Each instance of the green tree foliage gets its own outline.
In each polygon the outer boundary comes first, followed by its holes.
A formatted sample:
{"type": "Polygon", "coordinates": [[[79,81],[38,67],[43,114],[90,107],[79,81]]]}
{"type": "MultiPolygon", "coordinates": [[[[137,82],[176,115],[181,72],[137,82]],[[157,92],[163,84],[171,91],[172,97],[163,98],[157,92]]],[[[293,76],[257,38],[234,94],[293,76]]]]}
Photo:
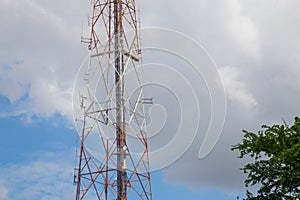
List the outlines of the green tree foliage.
{"type": "Polygon", "coordinates": [[[258,134],[244,130],[243,131],[245,134],[242,142],[236,145],[232,145],[232,150],[238,150],[240,154],[238,158],[242,158],[249,155],[253,160],[253,162],[247,164],[241,169],[247,176],[245,183],[246,187],[257,185],[259,187],[258,191],[254,194],[248,191],[247,192],[247,200],[286,200],[291,199],[296,200],[300,200],[300,118],[296,117],[293,126],[289,127],[285,121],[283,125],[277,125],[269,126],[263,125],[262,130],[257,133],[258,134]]]}

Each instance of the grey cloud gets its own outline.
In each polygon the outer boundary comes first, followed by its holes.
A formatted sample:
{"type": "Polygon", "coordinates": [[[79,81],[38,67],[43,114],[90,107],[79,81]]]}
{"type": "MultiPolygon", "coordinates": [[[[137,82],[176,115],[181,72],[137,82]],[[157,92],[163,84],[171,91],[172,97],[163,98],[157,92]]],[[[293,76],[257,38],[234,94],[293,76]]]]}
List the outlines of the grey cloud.
{"type": "Polygon", "coordinates": [[[225,126],[218,144],[208,157],[203,160],[197,160],[198,149],[203,139],[207,121],[203,120],[197,139],[181,159],[165,170],[166,180],[188,185],[195,188],[208,187],[218,187],[228,191],[241,191],[243,183],[243,176],[239,169],[245,161],[240,161],[236,158],[236,154],[230,151],[230,145],[239,142],[242,136],[242,129],[257,131],[261,124],[281,123],[281,118],[285,118],[288,122],[292,122],[293,117],[299,114],[300,108],[298,103],[300,99],[299,92],[300,88],[299,79],[300,73],[299,69],[300,41],[298,36],[300,31],[299,24],[299,14],[297,10],[299,1],[266,1],[262,2],[254,1],[221,1],[215,0],[213,1],[191,1],[183,5],[180,1],[147,2],[142,5],[144,16],[143,26],[155,26],[171,28],[184,32],[203,44],[219,67],[224,79],[228,97],[228,111],[225,126]],[[247,101],[252,102],[249,107],[247,101]]]}

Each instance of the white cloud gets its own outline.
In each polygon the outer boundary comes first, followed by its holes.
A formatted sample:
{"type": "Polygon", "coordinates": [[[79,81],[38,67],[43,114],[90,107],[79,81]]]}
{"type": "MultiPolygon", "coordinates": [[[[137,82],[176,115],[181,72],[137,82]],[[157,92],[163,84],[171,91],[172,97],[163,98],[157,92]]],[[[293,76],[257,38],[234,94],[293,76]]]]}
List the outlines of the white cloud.
{"type": "Polygon", "coordinates": [[[11,82],[8,80],[1,80],[0,88],[1,92],[2,95],[7,97],[10,101],[12,103],[16,102],[16,100],[20,99],[24,94],[26,86],[23,85],[19,83],[15,82],[11,82]],[[4,82],[10,82],[10,87],[7,87],[4,82]]]}
{"type": "Polygon", "coordinates": [[[241,72],[236,68],[227,66],[219,69],[219,72],[223,80],[224,85],[227,93],[230,100],[234,101],[244,106],[248,109],[252,109],[257,105],[257,101],[255,99],[253,95],[246,86],[246,82],[244,82],[241,78],[240,74],[241,72]]]}
{"type": "Polygon", "coordinates": [[[57,152],[45,152],[32,156],[36,159],[27,163],[15,164],[8,164],[2,167],[2,173],[1,178],[6,181],[0,182],[0,196],[2,200],[5,196],[8,199],[21,200],[60,199],[70,199],[74,198],[75,188],[72,182],[72,167],[72,156],[75,149],[71,149],[57,152]]]}
{"type": "Polygon", "coordinates": [[[66,6],[73,1],[64,2],[63,4],[59,1],[52,1],[49,3],[33,0],[22,0],[18,1],[1,1],[0,10],[0,19],[3,32],[0,39],[0,95],[6,96],[12,104],[11,109],[0,115],[5,116],[10,116],[14,114],[20,114],[31,116],[36,115],[40,117],[50,117],[56,114],[60,114],[72,121],[72,91],[73,81],[80,64],[86,53],[86,47],[80,45],[81,27],[80,22],[83,18],[85,6],[82,6],[79,2],[77,9],[71,8],[60,9],[60,6],[66,6]],[[83,8],[79,15],[80,7],[83,8]]]}
{"type": "Polygon", "coordinates": [[[4,200],[8,200],[8,193],[9,193],[8,189],[5,184],[4,182],[5,181],[1,179],[0,182],[0,199],[4,200]]]}

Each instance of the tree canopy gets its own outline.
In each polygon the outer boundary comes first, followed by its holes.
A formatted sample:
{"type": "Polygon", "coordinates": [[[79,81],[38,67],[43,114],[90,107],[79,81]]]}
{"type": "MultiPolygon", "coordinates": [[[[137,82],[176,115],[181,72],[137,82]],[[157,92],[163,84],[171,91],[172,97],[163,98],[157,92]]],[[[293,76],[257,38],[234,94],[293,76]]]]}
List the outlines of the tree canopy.
{"type": "Polygon", "coordinates": [[[283,125],[275,125],[271,126],[263,125],[261,130],[257,133],[255,133],[244,130],[244,137],[241,143],[232,146],[231,150],[239,150],[239,158],[243,158],[247,156],[251,157],[253,162],[248,163],[240,169],[247,175],[247,177],[244,182],[246,187],[257,185],[259,187],[258,191],[252,193],[247,190],[247,200],[262,199],[268,199],[284,200],[289,199],[300,200],[300,118],[296,116],[294,124],[290,127],[284,120],[283,125]]]}

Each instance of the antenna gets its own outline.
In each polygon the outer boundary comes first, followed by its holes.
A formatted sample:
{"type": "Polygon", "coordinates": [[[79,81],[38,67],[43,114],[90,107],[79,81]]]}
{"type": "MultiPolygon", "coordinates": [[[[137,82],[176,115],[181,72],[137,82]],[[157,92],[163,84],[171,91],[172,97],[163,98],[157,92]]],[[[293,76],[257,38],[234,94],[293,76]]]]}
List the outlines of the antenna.
{"type": "Polygon", "coordinates": [[[89,56],[86,68],[85,85],[80,92],[85,98],[80,101],[82,128],[78,161],[78,165],[75,169],[74,180],[76,187],[76,200],[87,199],[116,200],[139,199],[152,200],[152,191],[150,177],[150,166],[148,152],[148,145],[144,104],[152,104],[152,99],[143,97],[143,86],[138,68],[141,68],[141,50],[139,40],[139,27],[135,0],[92,0],[91,29],[90,38],[82,38],[82,42],[88,43],[89,56]]]}

